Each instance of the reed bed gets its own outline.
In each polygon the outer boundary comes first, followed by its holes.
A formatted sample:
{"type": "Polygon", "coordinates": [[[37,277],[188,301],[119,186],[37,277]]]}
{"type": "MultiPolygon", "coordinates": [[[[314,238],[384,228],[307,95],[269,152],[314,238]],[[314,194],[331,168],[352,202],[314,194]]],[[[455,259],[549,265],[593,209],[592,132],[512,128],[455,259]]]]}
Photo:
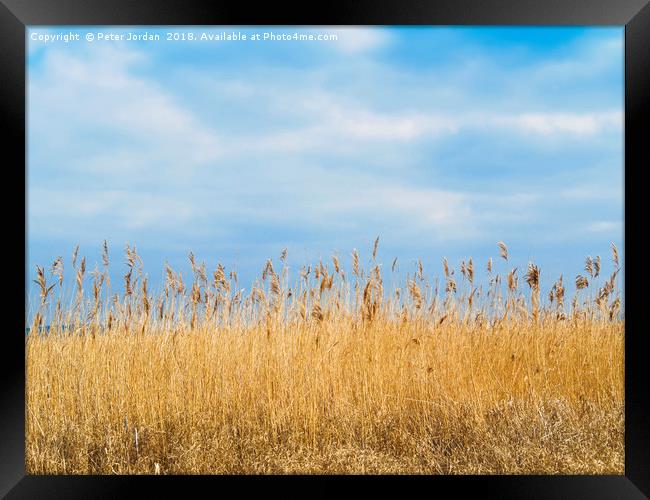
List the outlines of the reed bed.
{"type": "Polygon", "coordinates": [[[163,290],[153,295],[136,249],[126,246],[126,273],[114,294],[110,282],[108,245],[104,245],[102,264],[88,273],[85,259],[73,252],[74,293],[64,294],[64,259],[58,258],[48,269],[36,268],[39,295],[26,340],[26,470],[31,474],[257,474],[261,473],[566,474],[624,474],[624,327],[618,283],[620,268],[617,248],[612,246],[611,273],[604,277],[600,257],[588,258],[569,298],[562,277],[542,294],[539,268],[531,262],[521,271],[511,264],[506,244],[498,242],[498,266],[491,259],[480,266],[484,279],[478,284],[478,265],[470,258],[454,270],[444,259],[440,280],[430,279],[421,262],[389,288],[384,275],[397,275],[397,260],[385,269],[377,260],[378,239],[365,261],[355,250],[343,265],[341,256],[303,268],[295,278],[288,273],[286,249],[275,262],[270,259],[249,291],[240,288],[237,275],[220,264],[211,273],[189,253],[192,275],[187,279],[167,265],[163,290]]]}

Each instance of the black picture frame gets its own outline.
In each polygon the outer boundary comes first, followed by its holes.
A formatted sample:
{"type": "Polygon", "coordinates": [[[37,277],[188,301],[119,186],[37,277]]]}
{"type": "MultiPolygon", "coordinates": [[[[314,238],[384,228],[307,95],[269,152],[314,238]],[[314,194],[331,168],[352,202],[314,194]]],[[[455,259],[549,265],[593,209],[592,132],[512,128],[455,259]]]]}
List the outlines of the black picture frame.
{"type": "MultiPolygon", "coordinates": [[[[4,244],[9,254],[4,267],[16,289],[25,288],[26,216],[25,172],[25,29],[34,25],[254,25],[382,25],[405,24],[462,25],[602,25],[625,26],[625,228],[625,258],[631,269],[642,260],[644,224],[634,225],[635,214],[642,214],[642,172],[650,163],[645,119],[650,112],[650,6],[646,0],[438,0],[434,1],[332,0],[316,5],[282,6],[272,1],[253,6],[244,3],[185,0],[0,0],[0,96],[5,176],[18,171],[17,184],[5,183],[5,213],[15,237],[4,244]],[[15,243],[22,233],[23,249],[15,243]]],[[[626,391],[625,418],[625,476],[427,476],[354,478],[367,487],[419,487],[430,494],[452,489],[454,496],[468,492],[494,498],[636,499],[650,497],[650,454],[649,381],[644,348],[646,333],[641,319],[643,294],[630,292],[644,273],[632,272],[625,279],[625,369],[626,391]]],[[[311,489],[311,481],[319,478],[321,494],[352,478],[276,477],[189,477],[25,476],[25,381],[24,334],[24,302],[5,302],[17,324],[4,329],[0,382],[2,407],[0,414],[0,496],[11,498],[114,498],[134,493],[142,486],[149,496],[185,491],[185,487],[216,481],[238,489],[246,483],[256,485],[281,484],[284,489],[295,484],[311,489]]],[[[216,495],[226,490],[213,490],[216,495]]]]}

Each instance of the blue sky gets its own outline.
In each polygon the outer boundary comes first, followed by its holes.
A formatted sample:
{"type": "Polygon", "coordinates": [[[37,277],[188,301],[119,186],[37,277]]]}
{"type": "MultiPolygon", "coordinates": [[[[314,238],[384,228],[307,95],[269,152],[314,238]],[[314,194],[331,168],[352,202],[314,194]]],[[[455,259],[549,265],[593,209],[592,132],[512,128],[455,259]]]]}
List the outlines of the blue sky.
{"type": "Polygon", "coordinates": [[[536,261],[546,283],[562,273],[571,280],[582,268],[586,255],[601,255],[608,263],[610,241],[623,248],[623,28],[463,28],[441,27],[365,28],[218,28],[156,29],[33,27],[28,32],[28,260],[30,274],[36,264],[49,265],[59,254],[68,260],[76,243],[88,258],[90,269],[101,262],[100,247],[105,238],[111,245],[116,274],[122,272],[124,244],[136,244],[154,285],[159,281],[164,262],[185,270],[190,249],[212,269],[218,262],[237,267],[243,287],[262,270],[265,260],[288,246],[292,268],[337,253],[346,261],[354,247],[368,257],[375,237],[380,236],[380,255],[387,266],[396,256],[406,272],[420,256],[429,274],[440,275],[443,256],[455,264],[472,255],[477,263],[498,257],[497,240],[507,242],[514,266],[536,261]],[[337,41],[165,41],[164,32],[335,33],[337,41]],[[84,42],[85,33],[101,31],[161,33],[159,42],[84,42]],[[82,41],[46,43],[31,40],[32,34],[80,32],[82,41]]]}

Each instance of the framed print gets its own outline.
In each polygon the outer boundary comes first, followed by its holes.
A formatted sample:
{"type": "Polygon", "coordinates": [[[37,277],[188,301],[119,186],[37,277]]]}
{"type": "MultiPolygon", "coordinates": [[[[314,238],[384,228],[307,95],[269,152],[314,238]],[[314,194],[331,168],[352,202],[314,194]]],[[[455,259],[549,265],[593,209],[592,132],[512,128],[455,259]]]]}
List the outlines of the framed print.
{"type": "Polygon", "coordinates": [[[6,172],[20,172],[10,214],[23,202],[22,216],[10,217],[23,239],[7,269],[24,290],[20,332],[9,331],[4,363],[0,491],[9,498],[118,497],[137,483],[166,495],[200,483],[267,484],[335,487],[354,478],[369,486],[442,488],[500,498],[644,498],[649,494],[647,376],[639,294],[634,293],[643,227],[640,171],[647,163],[644,119],[648,112],[650,12],[647,2],[532,2],[328,3],[310,13],[278,7],[249,8],[196,2],[57,2],[4,0],[0,7],[3,127],[10,154],[6,172]]]}

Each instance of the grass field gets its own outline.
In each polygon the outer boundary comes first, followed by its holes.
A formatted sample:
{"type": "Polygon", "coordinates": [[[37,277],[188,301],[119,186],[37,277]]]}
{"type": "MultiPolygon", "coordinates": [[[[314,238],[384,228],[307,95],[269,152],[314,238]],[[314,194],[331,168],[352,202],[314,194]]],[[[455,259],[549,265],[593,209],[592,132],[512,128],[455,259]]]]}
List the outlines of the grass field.
{"type": "Polygon", "coordinates": [[[108,247],[102,268],[90,274],[75,250],[72,261],[76,278],[74,297],[64,297],[63,258],[47,269],[37,268],[41,302],[26,339],[27,386],[26,467],[29,474],[355,473],[498,474],[624,474],[624,325],[621,312],[618,251],[612,246],[612,273],[603,277],[600,258],[589,258],[575,280],[576,292],[567,298],[561,277],[549,291],[540,289],[540,269],[530,262],[524,271],[513,269],[506,245],[499,243],[499,274],[493,261],[479,265],[470,259],[454,271],[444,260],[439,281],[432,281],[420,264],[396,286],[386,286],[398,263],[379,264],[376,244],[366,260],[355,251],[344,269],[337,255],[290,276],[285,265],[286,253],[266,264],[259,280],[242,293],[236,274],[219,265],[212,274],[190,254],[193,276],[188,281],[168,267],[163,292],[153,297],[136,250],[126,247],[127,271],[118,295],[110,291],[108,247]]]}

